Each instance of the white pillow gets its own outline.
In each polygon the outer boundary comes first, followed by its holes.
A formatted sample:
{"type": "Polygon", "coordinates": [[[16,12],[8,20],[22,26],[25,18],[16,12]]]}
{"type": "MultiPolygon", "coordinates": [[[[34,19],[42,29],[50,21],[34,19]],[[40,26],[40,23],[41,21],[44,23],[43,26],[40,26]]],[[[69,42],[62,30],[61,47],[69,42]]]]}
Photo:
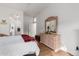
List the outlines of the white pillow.
{"type": "Polygon", "coordinates": [[[24,42],[21,36],[19,35],[17,36],[12,36],[0,37],[0,46],[12,44],[18,43],[19,42],[24,43],[24,42]]]}

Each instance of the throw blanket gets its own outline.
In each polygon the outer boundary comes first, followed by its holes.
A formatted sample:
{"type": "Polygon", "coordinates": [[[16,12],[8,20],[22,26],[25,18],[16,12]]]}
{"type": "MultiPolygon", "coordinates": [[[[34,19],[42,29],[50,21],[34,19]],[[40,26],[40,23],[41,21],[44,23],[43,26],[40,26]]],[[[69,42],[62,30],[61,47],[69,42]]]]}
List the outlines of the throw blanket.
{"type": "Polygon", "coordinates": [[[36,40],[32,37],[28,35],[24,34],[22,34],[22,38],[24,39],[24,42],[34,41],[36,40]]]}

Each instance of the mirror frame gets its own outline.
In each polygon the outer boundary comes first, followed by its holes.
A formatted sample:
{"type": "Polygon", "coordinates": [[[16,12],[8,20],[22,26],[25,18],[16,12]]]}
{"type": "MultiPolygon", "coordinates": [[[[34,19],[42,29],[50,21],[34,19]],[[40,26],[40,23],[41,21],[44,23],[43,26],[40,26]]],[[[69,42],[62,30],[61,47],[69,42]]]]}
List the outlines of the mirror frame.
{"type": "Polygon", "coordinates": [[[57,33],[58,23],[58,16],[52,16],[48,17],[45,21],[45,32],[47,32],[46,29],[46,24],[47,22],[56,20],[56,25],[54,26],[56,26],[54,31],[51,33],[57,33]]]}

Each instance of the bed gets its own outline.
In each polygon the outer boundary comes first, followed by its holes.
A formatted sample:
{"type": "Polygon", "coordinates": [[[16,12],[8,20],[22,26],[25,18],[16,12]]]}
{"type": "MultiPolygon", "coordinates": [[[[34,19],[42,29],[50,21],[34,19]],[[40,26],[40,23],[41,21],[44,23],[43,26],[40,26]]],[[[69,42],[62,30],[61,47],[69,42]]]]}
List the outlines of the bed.
{"type": "MultiPolygon", "coordinates": [[[[17,36],[4,36],[4,37],[0,37],[0,56],[23,56],[23,55],[27,55],[27,54],[35,54],[37,56],[39,55],[40,50],[39,47],[38,47],[37,42],[35,40],[29,40],[29,39],[27,40],[26,38],[24,38],[25,36],[24,37],[20,35],[17,35],[17,36]]],[[[29,38],[29,37],[28,38],[29,38]]]]}

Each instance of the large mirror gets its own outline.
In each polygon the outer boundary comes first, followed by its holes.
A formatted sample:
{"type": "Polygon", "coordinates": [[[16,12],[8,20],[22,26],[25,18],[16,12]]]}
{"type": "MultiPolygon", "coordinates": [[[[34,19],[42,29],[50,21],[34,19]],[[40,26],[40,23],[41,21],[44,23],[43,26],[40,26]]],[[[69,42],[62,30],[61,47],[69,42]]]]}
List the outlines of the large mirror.
{"type": "Polygon", "coordinates": [[[57,33],[57,29],[58,17],[56,16],[50,16],[52,17],[48,17],[45,21],[45,32],[48,33],[57,33]]]}

